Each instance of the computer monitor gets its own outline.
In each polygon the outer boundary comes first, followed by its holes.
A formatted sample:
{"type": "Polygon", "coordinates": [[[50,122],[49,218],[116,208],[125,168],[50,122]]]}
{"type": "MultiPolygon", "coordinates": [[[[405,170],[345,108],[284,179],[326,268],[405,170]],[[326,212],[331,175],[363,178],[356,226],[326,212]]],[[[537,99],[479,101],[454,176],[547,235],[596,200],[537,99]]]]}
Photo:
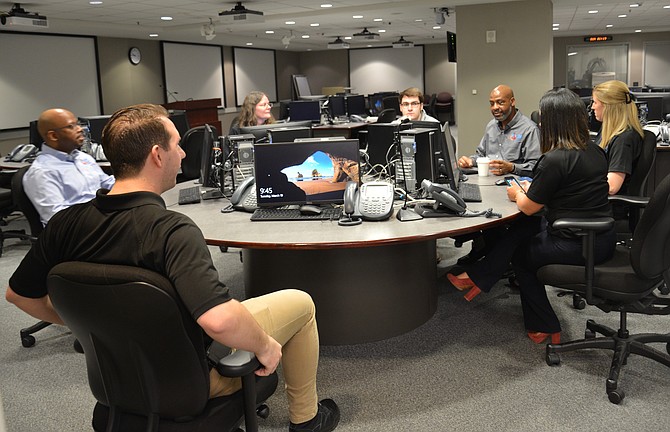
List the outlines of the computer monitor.
{"type": "Polygon", "coordinates": [[[441,160],[438,161],[438,171],[441,176],[443,176],[443,180],[452,190],[457,191],[461,175],[461,172],[458,165],[458,160],[455,151],[455,145],[450,130],[449,124],[447,122],[443,127],[442,141],[440,139],[440,146],[441,160]]]}
{"type": "Polygon", "coordinates": [[[380,93],[376,93],[368,96],[369,109],[372,116],[377,116],[384,109],[383,104],[384,94],[380,93]]]}
{"type": "Polygon", "coordinates": [[[213,129],[210,125],[206,124],[205,123],[202,144],[201,163],[199,183],[204,187],[216,187],[217,185],[213,164],[214,160],[214,151],[216,138],[213,129]]]}
{"type": "Polygon", "coordinates": [[[179,133],[182,137],[190,128],[190,126],[186,115],[186,111],[182,110],[171,110],[169,113],[169,119],[173,122],[179,133]]]}
{"type": "Polygon", "coordinates": [[[347,115],[351,116],[352,115],[362,115],[367,114],[365,106],[365,95],[350,95],[346,97],[346,101],[347,115]]]}
{"type": "Polygon", "coordinates": [[[34,145],[39,148],[40,148],[44,140],[40,134],[37,126],[38,122],[37,120],[34,120],[29,123],[29,139],[30,143],[34,145]]]}
{"type": "Polygon", "coordinates": [[[271,207],[295,204],[343,204],[344,189],[348,181],[359,181],[359,146],[357,140],[338,139],[340,140],[318,140],[287,143],[259,144],[255,145],[255,155],[254,160],[258,207],[271,207]]]}
{"type": "Polygon", "coordinates": [[[321,113],[320,102],[316,100],[309,100],[305,101],[291,101],[289,105],[289,120],[294,121],[309,120],[315,123],[319,123],[321,119],[321,113]]]}
{"type": "Polygon", "coordinates": [[[88,122],[91,141],[97,143],[102,143],[102,132],[105,126],[110,119],[111,115],[101,115],[97,116],[89,116],[81,117],[78,119],[88,122]]]}
{"type": "Polygon", "coordinates": [[[345,96],[340,95],[338,96],[328,96],[328,107],[330,114],[332,118],[343,117],[347,115],[346,112],[345,96]]]}
{"type": "Polygon", "coordinates": [[[295,99],[299,99],[302,96],[310,96],[312,95],[308,80],[306,76],[302,75],[292,75],[293,86],[295,99]]]}
{"type": "Polygon", "coordinates": [[[292,142],[297,139],[310,138],[312,137],[312,131],[310,127],[286,127],[282,128],[274,128],[268,130],[268,139],[270,143],[285,142],[292,142]]]}
{"type": "Polygon", "coordinates": [[[278,129],[290,127],[310,127],[311,129],[312,121],[310,120],[306,120],[302,121],[296,121],[281,123],[275,123],[256,126],[242,126],[239,128],[240,134],[253,134],[256,143],[264,142],[268,142],[268,131],[272,129],[278,129]]]}

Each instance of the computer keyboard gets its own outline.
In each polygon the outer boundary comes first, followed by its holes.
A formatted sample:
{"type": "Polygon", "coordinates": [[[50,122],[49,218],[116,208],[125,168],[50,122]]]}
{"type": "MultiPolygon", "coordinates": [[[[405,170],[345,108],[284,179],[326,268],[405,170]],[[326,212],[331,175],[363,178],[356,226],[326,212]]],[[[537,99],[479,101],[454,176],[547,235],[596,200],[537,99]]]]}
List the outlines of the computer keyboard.
{"type": "Polygon", "coordinates": [[[466,202],[481,202],[482,200],[480,189],[478,184],[460,182],[458,188],[459,186],[458,195],[466,202]]]}
{"type": "Polygon", "coordinates": [[[324,208],[320,214],[302,214],[298,208],[260,208],[255,210],[251,217],[251,221],[278,221],[301,220],[338,220],[342,213],[342,208],[324,208]]]}
{"type": "Polygon", "coordinates": [[[179,205],[195,203],[199,203],[201,200],[201,194],[199,186],[195,186],[191,187],[184,188],[179,190],[179,194],[178,203],[179,205]]]}

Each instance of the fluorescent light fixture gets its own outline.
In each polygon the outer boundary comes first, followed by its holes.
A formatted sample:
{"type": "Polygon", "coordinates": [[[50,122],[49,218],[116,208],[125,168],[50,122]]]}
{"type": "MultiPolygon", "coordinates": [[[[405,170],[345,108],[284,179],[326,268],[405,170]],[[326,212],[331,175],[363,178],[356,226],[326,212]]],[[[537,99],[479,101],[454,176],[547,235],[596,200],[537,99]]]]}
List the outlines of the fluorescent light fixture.
{"type": "Polygon", "coordinates": [[[265,33],[268,34],[273,34],[276,33],[272,30],[266,30],[265,33]]]}
{"type": "Polygon", "coordinates": [[[588,13],[591,14],[597,14],[598,12],[598,10],[589,10],[588,13]]]}
{"type": "Polygon", "coordinates": [[[247,41],[246,46],[253,46],[253,43],[252,42],[248,42],[247,41]]]}
{"type": "Polygon", "coordinates": [[[612,24],[608,24],[607,26],[606,24],[606,28],[610,28],[614,26],[612,24]]]}
{"type": "Polygon", "coordinates": [[[330,4],[321,4],[320,7],[323,8],[330,8],[334,5],[330,4]]]}
{"type": "Polygon", "coordinates": [[[297,23],[294,21],[286,21],[285,24],[288,25],[293,25],[297,23]]]}
{"type": "Polygon", "coordinates": [[[347,40],[351,40],[352,38],[352,36],[345,36],[344,39],[347,40]]]}
{"type": "Polygon", "coordinates": [[[308,35],[302,35],[301,38],[306,39],[310,38],[310,36],[308,35]]]}
{"type": "Polygon", "coordinates": [[[163,16],[159,18],[164,21],[169,21],[173,20],[173,17],[169,16],[163,16]]]}
{"type": "Polygon", "coordinates": [[[352,18],[355,19],[361,19],[364,17],[361,15],[353,15],[352,18]]]}
{"type": "Polygon", "coordinates": [[[310,26],[313,27],[318,27],[319,25],[319,23],[311,23],[310,26]]]}
{"type": "Polygon", "coordinates": [[[441,29],[441,26],[433,26],[432,28],[433,30],[437,30],[441,29]]]}
{"type": "Polygon", "coordinates": [[[566,55],[571,56],[573,56],[578,54],[578,52],[570,52],[566,55]]]}
{"type": "Polygon", "coordinates": [[[554,22],[553,27],[557,27],[561,25],[559,23],[555,23],[554,22]]]}
{"type": "Polygon", "coordinates": [[[634,8],[638,7],[641,5],[638,3],[633,3],[629,5],[629,7],[634,8]]]}
{"type": "Polygon", "coordinates": [[[385,29],[381,29],[377,31],[380,33],[384,33],[387,31],[385,29]]]}
{"type": "Polygon", "coordinates": [[[636,28],[635,33],[640,33],[643,31],[641,29],[637,29],[636,28]]]}
{"type": "Polygon", "coordinates": [[[623,18],[627,17],[627,14],[622,14],[618,15],[618,18],[623,18]]]}
{"type": "Polygon", "coordinates": [[[381,18],[376,18],[372,20],[375,22],[381,22],[384,20],[381,18]]]}
{"type": "Polygon", "coordinates": [[[104,3],[101,1],[89,1],[89,4],[92,5],[100,5],[104,3]]]}
{"type": "Polygon", "coordinates": [[[159,36],[160,35],[156,33],[152,33],[148,35],[150,36],[149,37],[155,38],[159,36]]]}

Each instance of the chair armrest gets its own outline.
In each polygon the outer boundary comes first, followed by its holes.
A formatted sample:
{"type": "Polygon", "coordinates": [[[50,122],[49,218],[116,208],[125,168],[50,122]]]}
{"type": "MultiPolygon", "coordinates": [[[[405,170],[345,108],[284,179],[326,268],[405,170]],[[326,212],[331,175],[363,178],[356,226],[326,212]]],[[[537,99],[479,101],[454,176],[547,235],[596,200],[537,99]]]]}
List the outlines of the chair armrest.
{"type": "Polygon", "coordinates": [[[556,229],[578,229],[585,232],[590,231],[597,233],[606,231],[610,229],[614,226],[614,219],[610,217],[603,217],[601,218],[582,219],[580,218],[566,218],[558,219],[553,223],[552,227],[556,229]]]}
{"type": "Polygon", "coordinates": [[[649,197],[645,197],[624,195],[610,195],[608,198],[610,202],[617,202],[630,205],[635,207],[642,208],[646,207],[650,199],[649,197]]]}
{"type": "Polygon", "coordinates": [[[576,234],[582,237],[582,254],[585,260],[585,279],[586,283],[585,298],[588,304],[592,304],[593,300],[593,283],[595,263],[594,252],[596,234],[613,228],[615,220],[610,217],[604,217],[602,218],[587,219],[577,218],[568,218],[558,219],[553,223],[552,227],[557,228],[568,228],[580,230],[576,234]]]}
{"type": "Polygon", "coordinates": [[[260,367],[260,363],[252,352],[241,350],[237,350],[233,351],[228,347],[217,342],[213,341],[207,352],[208,362],[218,371],[220,375],[228,377],[241,377],[245,375],[251,374],[260,367]]]}

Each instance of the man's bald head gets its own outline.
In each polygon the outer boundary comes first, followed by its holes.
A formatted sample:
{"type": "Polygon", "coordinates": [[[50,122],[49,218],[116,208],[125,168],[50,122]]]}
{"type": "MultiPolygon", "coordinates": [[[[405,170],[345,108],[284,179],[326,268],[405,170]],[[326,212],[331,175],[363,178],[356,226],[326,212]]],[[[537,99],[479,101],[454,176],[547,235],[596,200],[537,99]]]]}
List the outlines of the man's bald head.
{"type": "Polygon", "coordinates": [[[501,84],[496,87],[491,91],[489,100],[490,102],[490,110],[495,119],[501,123],[504,128],[512,119],[516,112],[514,95],[513,91],[509,86],[501,84]]]}
{"type": "Polygon", "coordinates": [[[38,130],[47,145],[57,150],[69,153],[73,150],[80,148],[84,140],[82,129],[77,122],[77,117],[71,112],[65,109],[59,108],[52,108],[41,113],[38,119],[38,130]]]}

